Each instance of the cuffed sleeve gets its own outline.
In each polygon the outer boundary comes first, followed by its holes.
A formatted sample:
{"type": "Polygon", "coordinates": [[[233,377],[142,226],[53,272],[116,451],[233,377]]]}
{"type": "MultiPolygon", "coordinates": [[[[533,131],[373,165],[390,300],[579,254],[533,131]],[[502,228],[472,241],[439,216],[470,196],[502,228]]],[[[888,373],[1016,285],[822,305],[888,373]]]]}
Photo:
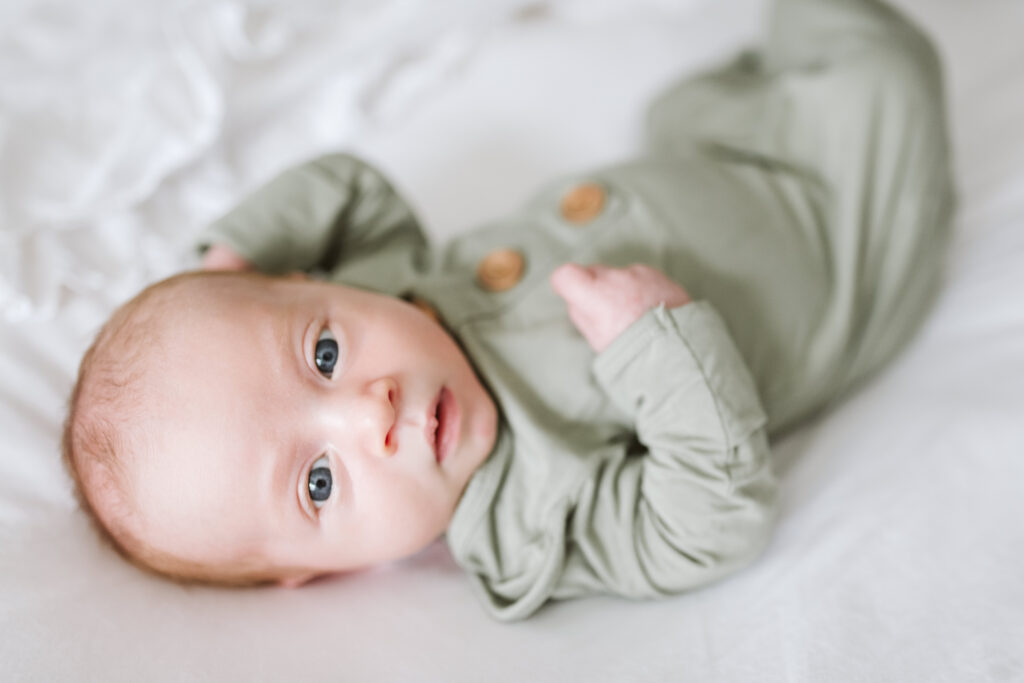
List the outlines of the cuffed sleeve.
{"type": "Polygon", "coordinates": [[[643,455],[603,459],[594,476],[584,483],[568,523],[565,565],[552,597],[564,599],[598,591],[640,598],[671,594],[708,583],[750,562],[765,545],[774,518],[776,482],[772,472],[765,426],[767,422],[753,380],[721,317],[708,301],[698,301],[676,308],[655,307],[634,323],[595,358],[592,369],[597,382],[619,408],[634,419],[637,439],[647,451],[643,455]]]}
{"type": "Polygon", "coordinates": [[[212,244],[226,244],[254,264],[259,270],[270,273],[313,269],[334,270],[340,263],[364,260],[387,246],[389,251],[423,252],[427,241],[411,208],[382,174],[367,163],[349,154],[339,153],[319,157],[287,169],[250,194],[234,208],[202,232],[194,247],[200,255],[212,244]]]}

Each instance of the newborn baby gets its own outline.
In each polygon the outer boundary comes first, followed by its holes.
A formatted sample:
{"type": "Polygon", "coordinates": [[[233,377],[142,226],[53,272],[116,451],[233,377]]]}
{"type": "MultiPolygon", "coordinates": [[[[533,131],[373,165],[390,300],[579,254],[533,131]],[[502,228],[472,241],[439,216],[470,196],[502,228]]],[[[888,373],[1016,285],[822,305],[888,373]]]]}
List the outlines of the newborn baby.
{"type": "Polygon", "coordinates": [[[649,108],[648,152],[636,160],[549,182],[519,212],[433,247],[411,209],[381,172],[350,154],[329,155],[293,167],[267,183],[204,232],[197,247],[205,270],[178,275],[146,289],[114,314],[82,361],[64,436],[64,453],[84,507],[119,551],[138,565],[181,580],[298,585],[313,577],[409,556],[442,535],[491,614],[500,619],[524,619],[549,600],[602,592],[634,597],[664,596],[703,585],[748,564],[766,545],[776,509],[769,440],[826,408],[889,361],[917,331],[940,286],[954,201],[938,59],[927,39],[895,11],[873,0],[779,0],[763,47],[667,89],[649,108]]]}

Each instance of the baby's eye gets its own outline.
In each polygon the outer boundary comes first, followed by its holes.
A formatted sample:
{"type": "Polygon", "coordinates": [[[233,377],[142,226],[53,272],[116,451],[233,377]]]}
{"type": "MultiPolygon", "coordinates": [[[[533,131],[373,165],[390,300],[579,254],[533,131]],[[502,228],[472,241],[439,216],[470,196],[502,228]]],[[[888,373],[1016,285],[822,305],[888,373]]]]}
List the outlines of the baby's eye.
{"type": "Polygon", "coordinates": [[[311,500],[315,508],[319,509],[330,498],[332,487],[332,476],[327,456],[325,455],[317,459],[314,463],[309,473],[308,482],[308,487],[311,500]]]}
{"type": "Polygon", "coordinates": [[[315,348],[315,364],[317,368],[324,377],[330,379],[339,356],[339,346],[336,339],[329,329],[325,327],[321,332],[318,338],[315,348]]]}

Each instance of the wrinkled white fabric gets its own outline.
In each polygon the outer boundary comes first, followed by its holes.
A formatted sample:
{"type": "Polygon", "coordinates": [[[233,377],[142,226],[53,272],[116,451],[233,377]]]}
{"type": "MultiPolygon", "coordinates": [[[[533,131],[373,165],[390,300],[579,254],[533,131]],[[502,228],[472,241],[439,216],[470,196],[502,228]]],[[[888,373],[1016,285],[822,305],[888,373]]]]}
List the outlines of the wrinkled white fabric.
{"type": "Polygon", "coordinates": [[[248,145],[247,133],[268,115],[288,120],[294,153],[349,142],[364,125],[386,125],[442,84],[493,26],[507,20],[525,1],[416,3],[395,1],[166,2],[106,1],[91,3],[19,2],[0,10],[0,216],[0,310],[8,320],[51,317],[57,310],[59,288],[92,291],[103,286],[106,273],[133,267],[128,261],[141,258],[139,272],[144,277],[173,267],[139,243],[124,262],[109,259],[104,248],[88,255],[78,249],[84,240],[114,250],[114,243],[150,228],[136,212],[174,175],[193,165],[221,165],[204,170],[215,177],[225,173],[223,155],[235,147],[248,145]],[[121,224],[106,244],[104,224],[112,220],[121,224]]]}

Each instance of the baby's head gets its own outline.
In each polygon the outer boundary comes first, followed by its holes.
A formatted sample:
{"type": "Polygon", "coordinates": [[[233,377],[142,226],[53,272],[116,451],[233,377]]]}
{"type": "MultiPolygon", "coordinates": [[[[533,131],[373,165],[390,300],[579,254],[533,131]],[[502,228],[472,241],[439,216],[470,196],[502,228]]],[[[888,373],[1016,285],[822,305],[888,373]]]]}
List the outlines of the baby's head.
{"type": "Polygon", "coordinates": [[[334,284],[296,278],[274,278],[253,273],[197,272],[175,276],[149,287],[111,316],[82,360],[64,432],[64,458],[76,483],[80,502],[117,550],[137,565],[177,579],[233,585],[278,581],[292,586],[321,574],[364,567],[414,554],[444,533],[469,477],[491,452],[496,435],[497,409],[457,344],[435,320],[401,299],[334,284]],[[440,401],[441,424],[440,462],[435,452],[434,418],[440,401]]]}

